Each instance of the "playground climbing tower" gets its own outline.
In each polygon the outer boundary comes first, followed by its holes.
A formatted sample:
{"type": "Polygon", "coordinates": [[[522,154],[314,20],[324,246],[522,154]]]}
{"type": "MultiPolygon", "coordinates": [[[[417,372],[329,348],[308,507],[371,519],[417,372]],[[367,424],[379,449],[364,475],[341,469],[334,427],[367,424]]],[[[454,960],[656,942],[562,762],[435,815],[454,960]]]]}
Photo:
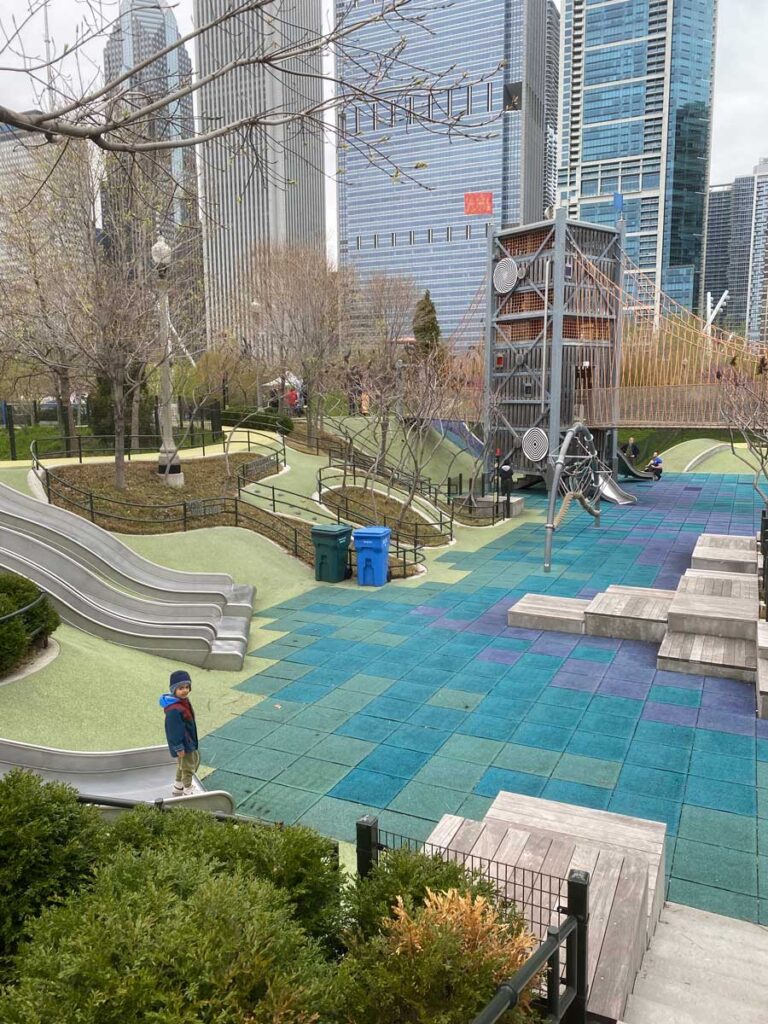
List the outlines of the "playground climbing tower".
{"type": "Polygon", "coordinates": [[[530,461],[521,443],[526,432],[535,426],[545,433],[550,455],[559,451],[564,435],[578,420],[590,428],[599,459],[611,466],[615,458],[618,409],[606,418],[603,406],[600,425],[589,423],[590,393],[597,388],[601,394],[616,394],[621,355],[622,231],[568,220],[566,209],[558,210],[554,220],[493,233],[489,240],[489,276],[486,323],[487,384],[485,418],[486,436],[494,438],[489,450],[496,450],[519,473],[543,477],[551,460],[530,461]]]}

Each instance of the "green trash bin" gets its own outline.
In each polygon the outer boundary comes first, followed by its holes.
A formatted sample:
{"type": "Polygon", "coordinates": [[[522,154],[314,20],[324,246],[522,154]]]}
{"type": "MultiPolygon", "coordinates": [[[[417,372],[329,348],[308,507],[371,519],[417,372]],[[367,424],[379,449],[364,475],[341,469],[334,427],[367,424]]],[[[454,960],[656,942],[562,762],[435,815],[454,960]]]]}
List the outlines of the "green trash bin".
{"type": "Polygon", "coordinates": [[[312,539],[315,550],[315,580],[334,583],[343,581],[347,576],[347,555],[352,533],[352,527],[344,524],[330,524],[326,525],[314,525],[311,530],[312,539]]]}

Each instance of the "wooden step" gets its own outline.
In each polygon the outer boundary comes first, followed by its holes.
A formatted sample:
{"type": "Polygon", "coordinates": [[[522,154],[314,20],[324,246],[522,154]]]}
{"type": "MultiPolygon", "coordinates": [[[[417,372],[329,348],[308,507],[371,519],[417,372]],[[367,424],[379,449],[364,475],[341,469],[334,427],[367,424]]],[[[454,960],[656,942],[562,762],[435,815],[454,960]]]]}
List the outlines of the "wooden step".
{"type": "MultiPolygon", "coordinates": [[[[692,556],[691,563],[692,568],[755,574],[757,570],[757,551],[753,548],[737,547],[711,543],[714,538],[710,535],[702,535],[696,545],[692,556]]],[[[750,538],[725,538],[748,540],[750,538]]]]}
{"type": "Polygon", "coordinates": [[[585,610],[585,632],[589,635],[627,639],[658,643],[662,641],[666,632],[668,610],[675,595],[673,591],[615,586],[610,586],[606,592],[597,595],[585,610]]]}
{"type": "Polygon", "coordinates": [[[739,573],[730,573],[707,570],[701,570],[689,569],[680,580],[677,588],[677,592],[710,596],[750,600],[757,604],[759,597],[758,578],[739,573]]]}
{"type": "Polygon", "coordinates": [[[508,610],[508,625],[512,627],[557,631],[566,633],[579,634],[584,633],[584,613],[591,601],[579,599],[528,593],[508,610]]]}
{"type": "Polygon", "coordinates": [[[754,683],[756,671],[756,643],[738,638],[727,638],[702,634],[678,632],[669,630],[658,651],[657,668],[687,674],[704,675],[738,680],[754,683]]]}
{"type": "Polygon", "coordinates": [[[723,549],[729,551],[736,551],[757,552],[757,544],[756,537],[752,535],[736,535],[727,534],[725,535],[705,533],[700,535],[697,546],[701,545],[706,547],[723,549]]]}
{"type": "Polygon", "coordinates": [[[705,634],[712,637],[741,639],[752,643],[756,643],[756,628],[759,611],[758,602],[747,599],[710,596],[682,591],[678,591],[670,605],[668,613],[668,629],[672,632],[705,634]]]}

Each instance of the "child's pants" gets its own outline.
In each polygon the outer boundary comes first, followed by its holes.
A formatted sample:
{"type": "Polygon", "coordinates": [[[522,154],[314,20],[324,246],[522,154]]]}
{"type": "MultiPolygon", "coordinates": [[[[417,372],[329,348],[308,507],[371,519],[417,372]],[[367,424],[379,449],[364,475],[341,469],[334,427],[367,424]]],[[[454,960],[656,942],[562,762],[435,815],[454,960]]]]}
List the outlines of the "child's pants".
{"type": "Polygon", "coordinates": [[[193,776],[200,764],[200,755],[198,750],[190,752],[185,752],[182,757],[177,759],[176,782],[181,782],[186,790],[191,787],[193,776]]]}

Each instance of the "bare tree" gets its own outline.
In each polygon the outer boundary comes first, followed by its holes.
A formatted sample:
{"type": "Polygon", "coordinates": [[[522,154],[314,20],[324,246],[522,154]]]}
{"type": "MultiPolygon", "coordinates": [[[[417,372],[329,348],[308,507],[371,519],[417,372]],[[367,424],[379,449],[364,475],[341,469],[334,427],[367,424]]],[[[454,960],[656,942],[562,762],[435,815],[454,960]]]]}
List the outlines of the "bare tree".
{"type": "Polygon", "coordinates": [[[744,366],[740,368],[738,358],[734,356],[726,370],[718,370],[721,399],[721,411],[724,424],[730,432],[730,443],[733,454],[743,462],[753,476],[753,488],[768,508],[768,359],[765,355],[752,352],[751,357],[742,360],[744,366]]]}

